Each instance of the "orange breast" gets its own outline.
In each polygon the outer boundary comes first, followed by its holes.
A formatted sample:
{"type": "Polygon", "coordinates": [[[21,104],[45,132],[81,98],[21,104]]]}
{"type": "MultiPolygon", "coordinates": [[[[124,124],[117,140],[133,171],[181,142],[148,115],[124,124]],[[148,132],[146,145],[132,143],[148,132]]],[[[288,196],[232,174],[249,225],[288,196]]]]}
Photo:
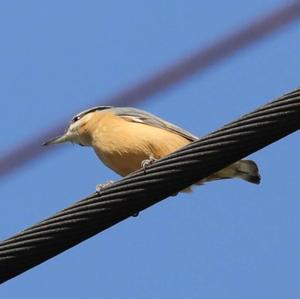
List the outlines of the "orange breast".
{"type": "Polygon", "coordinates": [[[142,161],[151,157],[152,156],[157,159],[167,155],[190,142],[184,138],[176,134],[162,129],[139,123],[130,122],[110,113],[109,115],[101,118],[101,124],[98,125],[96,130],[93,131],[91,144],[99,158],[103,161],[104,164],[122,176],[124,176],[140,168],[142,161]]]}

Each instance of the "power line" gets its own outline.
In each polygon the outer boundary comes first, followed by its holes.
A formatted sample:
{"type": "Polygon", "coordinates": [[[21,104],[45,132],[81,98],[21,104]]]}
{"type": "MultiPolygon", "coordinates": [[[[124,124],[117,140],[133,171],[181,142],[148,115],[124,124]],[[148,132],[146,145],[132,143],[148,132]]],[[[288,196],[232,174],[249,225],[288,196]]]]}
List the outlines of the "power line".
{"type": "MultiPolygon", "coordinates": [[[[217,63],[234,54],[238,51],[280,29],[284,26],[297,19],[300,15],[300,2],[297,1],[272,12],[239,30],[227,36],[208,47],[198,50],[192,55],[181,60],[175,64],[161,71],[149,78],[109,98],[105,99],[105,104],[116,106],[130,106],[147,99],[151,96],[189,78],[196,73],[200,73],[217,63]]],[[[43,141],[49,138],[59,134],[63,131],[66,122],[64,121],[58,125],[40,133],[34,136],[28,141],[10,150],[0,158],[0,177],[4,177],[33,160],[46,154],[53,150],[57,150],[58,146],[46,150],[40,146],[43,141]]]]}
{"type": "Polygon", "coordinates": [[[0,283],[12,278],[68,249],[113,225],[181,190],[244,157],[274,142],[295,131],[300,129],[300,88],[270,103],[211,134],[156,162],[145,170],[140,170],[115,183],[99,194],[93,194],[85,199],[78,202],[45,220],[0,243],[0,283]]]}

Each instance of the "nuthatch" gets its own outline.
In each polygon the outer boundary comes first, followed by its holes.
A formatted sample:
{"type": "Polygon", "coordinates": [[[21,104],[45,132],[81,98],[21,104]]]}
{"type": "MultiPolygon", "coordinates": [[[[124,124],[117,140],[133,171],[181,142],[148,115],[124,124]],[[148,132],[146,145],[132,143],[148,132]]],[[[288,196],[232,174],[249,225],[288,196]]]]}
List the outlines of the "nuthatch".
{"type": "MultiPolygon", "coordinates": [[[[124,176],[161,158],[198,139],[197,137],[175,125],[171,124],[156,116],[139,109],[124,107],[99,106],[81,112],[73,117],[68,127],[63,135],[50,140],[44,143],[44,145],[54,144],[68,142],[76,143],[83,146],[92,146],[100,160],[107,166],[123,177],[124,176]]],[[[239,178],[252,183],[259,184],[260,177],[257,165],[252,160],[241,160],[229,166],[200,181],[199,185],[205,182],[220,179],[235,178],[239,178]]],[[[185,192],[191,191],[191,188],[186,188],[185,192]]]]}

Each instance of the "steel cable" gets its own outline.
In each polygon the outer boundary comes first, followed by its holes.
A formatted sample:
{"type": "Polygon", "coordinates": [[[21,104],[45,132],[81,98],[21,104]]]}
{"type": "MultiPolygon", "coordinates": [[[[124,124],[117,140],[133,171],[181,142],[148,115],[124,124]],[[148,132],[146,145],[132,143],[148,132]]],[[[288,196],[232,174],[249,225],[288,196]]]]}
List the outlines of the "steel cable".
{"type": "Polygon", "coordinates": [[[140,170],[115,183],[110,187],[104,190],[100,195],[95,193],[37,224],[0,243],[0,283],[5,281],[47,260],[115,224],[133,215],[171,195],[208,176],[234,162],[299,129],[300,125],[300,89],[297,89],[243,117],[200,139],[149,166],[146,170],[140,170]]]}

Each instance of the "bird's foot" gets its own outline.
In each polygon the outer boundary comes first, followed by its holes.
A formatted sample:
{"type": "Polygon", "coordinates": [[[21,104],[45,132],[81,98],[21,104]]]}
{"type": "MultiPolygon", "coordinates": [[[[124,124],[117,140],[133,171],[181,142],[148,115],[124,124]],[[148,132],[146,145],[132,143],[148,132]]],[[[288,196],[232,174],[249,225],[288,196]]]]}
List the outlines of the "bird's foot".
{"type": "Polygon", "coordinates": [[[96,191],[97,193],[101,193],[101,191],[102,191],[113,184],[115,182],[111,180],[110,180],[106,182],[101,184],[97,184],[96,187],[96,191]]]}
{"type": "Polygon", "coordinates": [[[141,162],[141,165],[144,171],[145,171],[148,166],[152,164],[156,161],[158,160],[152,156],[150,156],[149,159],[146,159],[141,162]]]}

